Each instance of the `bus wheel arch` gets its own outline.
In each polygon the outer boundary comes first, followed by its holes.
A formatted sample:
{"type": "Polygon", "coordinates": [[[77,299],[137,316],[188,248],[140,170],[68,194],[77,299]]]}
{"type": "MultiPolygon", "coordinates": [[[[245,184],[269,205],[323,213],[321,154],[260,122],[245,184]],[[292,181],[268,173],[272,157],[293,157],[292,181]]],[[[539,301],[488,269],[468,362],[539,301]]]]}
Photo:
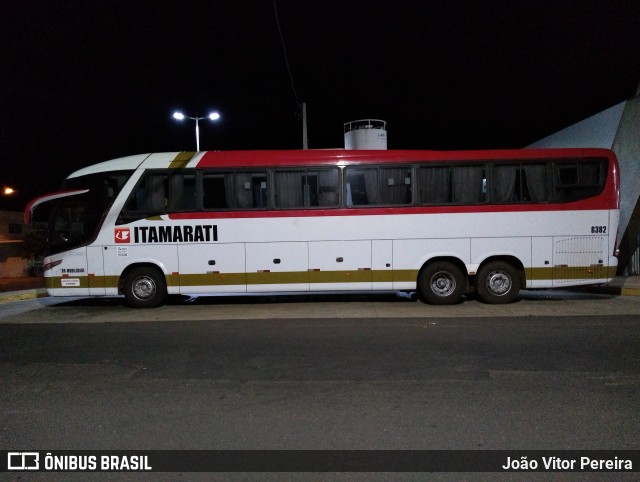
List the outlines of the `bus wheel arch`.
{"type": "Polygon", "coordinates": [[[520,260],[512,256],[499,256],[489,258],[483,261],[480,266],[475,277],[475,289],[480,298],[485,302],[491,304],[507,304],[516,300],[522,287],[526,286],[526,279],[524,267],[520,260]]]}
{"type": "Polygon", "coordinates": [[[419,272],[417,282],[418,293],[421,300],[430,304],[439,305],[450,305],[458,303],[467,290],[468,285],[468,281],[464,264],[461,260],[451,257],[439,257],[428,260],[422,267],[419,272]]]}
{"type": "Polygon", "coordinates": [[[135,264],[128,266],[122,274],[119,281],[119,292],[125,295],[125,305],[135,308],[154,308],[164,304],[167,296],[167,286],[165,276],[162,270],[156,265],[149,263],[135,264]]]}

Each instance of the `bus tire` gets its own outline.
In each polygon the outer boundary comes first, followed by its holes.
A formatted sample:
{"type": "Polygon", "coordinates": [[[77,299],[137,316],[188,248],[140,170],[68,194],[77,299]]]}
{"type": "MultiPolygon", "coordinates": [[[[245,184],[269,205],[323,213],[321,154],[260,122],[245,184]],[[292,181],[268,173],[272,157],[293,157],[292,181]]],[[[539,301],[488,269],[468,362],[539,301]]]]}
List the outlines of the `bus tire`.
{"type": "Polygon", "coordinates": [[[435,305],[450,305],[458,303],[464,294],[465,284],[465,277],[461,269],[453,263],[446,261],[438,261],[430,264],[420,271],[418,282],[418,287],[419,293],[424,300],[429,303],[435,305]]]}
{"type": "Polygon", "coordinates": [[[518,296],[521,288],[521,277],[519,271],[510,263],[503,261],[492,261],[483,266],[478,272],[476,280],[476,291],[483,301],[490,304],[505,304],[513,302],[518,296]]]}
{"type": "Polygon", "coordinates": [[[125,303],[129,306],[135,308],[154,308],[163,304],[166,298],[167,294],[166,282],[163,274],[157,268],[142,266],[133,269],[129,272],[124,281],[123,291],[125,298],[125,303]]]}

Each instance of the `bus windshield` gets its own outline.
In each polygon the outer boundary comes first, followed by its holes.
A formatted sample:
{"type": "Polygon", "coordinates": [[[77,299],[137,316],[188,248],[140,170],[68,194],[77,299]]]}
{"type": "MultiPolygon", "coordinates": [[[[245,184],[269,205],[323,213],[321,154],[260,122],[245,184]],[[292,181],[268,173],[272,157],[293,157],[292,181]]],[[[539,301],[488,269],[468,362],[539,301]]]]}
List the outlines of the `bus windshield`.
{"type": "Polygon", "coordinates": [[[52,201],[48,230],[49,254],[53,254],[89,244],[96,236],[104,218],[115,198],[134,171],[111,171],[67,179],[63,184],[61,191],[70,191],[82,189],[87,189],[84,193],[67,197],[63,197],[52,201]]]}

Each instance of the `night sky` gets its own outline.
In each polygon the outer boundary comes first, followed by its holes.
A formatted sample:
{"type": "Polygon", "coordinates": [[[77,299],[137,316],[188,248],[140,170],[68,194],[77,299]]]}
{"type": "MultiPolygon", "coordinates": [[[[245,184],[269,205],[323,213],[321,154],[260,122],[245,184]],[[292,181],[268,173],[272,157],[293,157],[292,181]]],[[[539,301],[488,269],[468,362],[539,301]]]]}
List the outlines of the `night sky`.
{"type": "Polygon", "coordinates": [[[640,79],[640,1],[445,1],[277,0],[277,10],[290,68],[290,79],[272,0],[147,1],[20,1],[0,5],[2,55],[0,80],[2,169],[0,184],[16,187],[19,195],[2,199],[1,209],[21,209],[30,197],[57,190],[65,176],[80,167],[118,157],[147,152],[195,150],[194,123],[173,121],[171,114],[177,108],[194,117],[217,109],[223,117],[217,124],[201,121],[201,150],[291,149],[303,146],[298,103],[307,103],[310,148],[343,147],[343,122],[367,117],[387,120],[389,149],[469,149],[521,147],[635,95],[640,79]]]}

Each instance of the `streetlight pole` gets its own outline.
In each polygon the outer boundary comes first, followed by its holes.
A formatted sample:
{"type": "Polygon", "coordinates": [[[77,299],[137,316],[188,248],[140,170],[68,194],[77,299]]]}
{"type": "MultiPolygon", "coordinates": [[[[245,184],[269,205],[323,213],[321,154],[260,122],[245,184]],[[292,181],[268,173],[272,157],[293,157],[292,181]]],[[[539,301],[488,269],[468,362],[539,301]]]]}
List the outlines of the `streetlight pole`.
{"type": "Polygon", "coordinates": [[[193,117],[184,115],[182,112],[176,111],[173,115],[174,118],[178,120],[190,119],[195,121],[196,150],[196,151],[200,152],[199,137],[199,120],[205,119],[209,118],[212,122],[220,119],[220,114],[216,112],[211,112],[208,116],[202,117],[193,117]]]}

